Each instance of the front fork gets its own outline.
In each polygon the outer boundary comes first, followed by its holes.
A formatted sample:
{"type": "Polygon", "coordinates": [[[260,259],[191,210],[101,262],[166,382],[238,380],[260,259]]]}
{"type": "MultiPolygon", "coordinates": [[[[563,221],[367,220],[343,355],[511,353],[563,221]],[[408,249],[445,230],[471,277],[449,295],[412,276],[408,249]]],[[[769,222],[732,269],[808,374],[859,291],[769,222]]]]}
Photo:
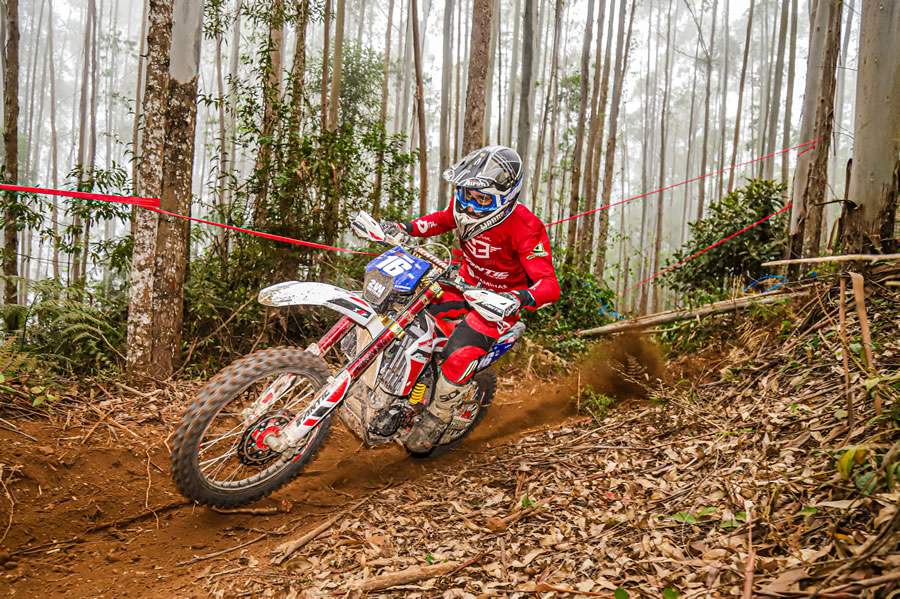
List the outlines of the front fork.
{"type": "MultiPolygon", "coordinates": [[[[263,440],[272,450],[282,453],[298,446],[307,435],[341,403],[352,385],[390,344],[405,334],[405,330],[426,307],[441,296],[443,292],[438,283],[432,283],[419,294],[410,306],[373,339],[363,351],[338,373],[329,379],[328,383],[305,410],[282,428],[280,432],[268,434],[263,440]]],[[[341,319],[316,345],[321,354],[340,340],[352,326],[345,323],[341,319]]]]}

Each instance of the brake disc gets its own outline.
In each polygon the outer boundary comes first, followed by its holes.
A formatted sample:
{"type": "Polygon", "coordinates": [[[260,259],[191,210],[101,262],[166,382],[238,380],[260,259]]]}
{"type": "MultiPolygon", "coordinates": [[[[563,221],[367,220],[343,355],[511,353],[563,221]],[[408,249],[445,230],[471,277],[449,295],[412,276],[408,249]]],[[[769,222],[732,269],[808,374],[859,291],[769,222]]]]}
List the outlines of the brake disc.
{"type": "Polygon", "coordinates": [[[282,428],[294,418],[294,414],[288,411],[281,410],[265,414],[246,428],[237,449],[237,457],[242,464],[249,466],[261,466],[271,461],[280,454],[269,447],[265,442],[266,436],[279,434],[282,428]]]}

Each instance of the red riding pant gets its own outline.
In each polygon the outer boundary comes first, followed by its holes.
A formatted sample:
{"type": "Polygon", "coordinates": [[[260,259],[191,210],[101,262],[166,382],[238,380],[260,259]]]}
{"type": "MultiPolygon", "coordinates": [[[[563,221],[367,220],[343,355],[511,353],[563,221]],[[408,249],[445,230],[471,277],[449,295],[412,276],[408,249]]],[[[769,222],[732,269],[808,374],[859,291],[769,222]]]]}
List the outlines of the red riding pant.
{"type": "Polygon", "coordinates": [[[479,360],[489,352],[498,338],[518,320],[518,315],[514,316],[501,323],[495,323],[487,320],[469,307],[462,294],[456,288],[443,286],[444,293],[441,302],[428,307],[429,313],[436,317],[443,331],[450,334],[447,344],[442,351],[443,361],[441,368],[442,374],[452,383],[462,385],[469,381],[474,374],[479,360]]]}

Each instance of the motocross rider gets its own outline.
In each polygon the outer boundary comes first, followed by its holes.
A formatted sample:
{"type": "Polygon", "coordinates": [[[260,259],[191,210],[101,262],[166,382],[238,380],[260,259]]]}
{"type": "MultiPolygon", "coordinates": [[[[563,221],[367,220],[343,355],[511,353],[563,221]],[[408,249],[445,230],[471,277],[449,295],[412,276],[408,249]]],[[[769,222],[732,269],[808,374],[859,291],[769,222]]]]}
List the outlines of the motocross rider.
{"type": "Polygon", "coordinates": [[[560,289],[553,264],[546,226],[524,205],[517,202],[524,179],[524,169],[520,155],[509,147],[494,145],[473,151],[443,173],[443,177],[455,187],[453,200],[447,209],[419,217],[408,223],[385,223],[391,229],[416,237],[431,237],[455,229],[461,245],[461,263],[458,274],[466,283],[499,293],[514,301],[502,322],[490,322],[468,307],[460,291],[445,284],[441,301],[427,308],[431,314],[442,319],[463,319],[455,328],[442,352],[441,374],[438,378],[434,395],[405,444],[413,451],[426,452],[439,441],[458,407],[471,390],[472,380],[478,361],[487,354],[499,337],[518,321],[520,309],[533,310],[558,301],[560,289]]]}

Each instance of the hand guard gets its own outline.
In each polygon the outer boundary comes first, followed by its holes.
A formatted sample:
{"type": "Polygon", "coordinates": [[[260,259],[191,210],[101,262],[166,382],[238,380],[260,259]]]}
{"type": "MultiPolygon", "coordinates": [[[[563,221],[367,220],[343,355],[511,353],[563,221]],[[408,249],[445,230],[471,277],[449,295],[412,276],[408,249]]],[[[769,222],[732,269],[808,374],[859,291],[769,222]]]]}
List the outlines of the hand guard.
{"type": "Polygon", "coordinates": [[[515,315],[519,312],[522,306],[522,302],[517,292],[506,292],[498,294],[510,300],[510,304],[503,310],[503,318],[505,319],[515,315]]]}
{"type": "Polygon", "coordinates": [[[379,223],[386,234],[397,239],[402,243],[408,243],[410,239],[410,236],[406,225],[398,222],[387,220],[383,220],[379,223]]]}

